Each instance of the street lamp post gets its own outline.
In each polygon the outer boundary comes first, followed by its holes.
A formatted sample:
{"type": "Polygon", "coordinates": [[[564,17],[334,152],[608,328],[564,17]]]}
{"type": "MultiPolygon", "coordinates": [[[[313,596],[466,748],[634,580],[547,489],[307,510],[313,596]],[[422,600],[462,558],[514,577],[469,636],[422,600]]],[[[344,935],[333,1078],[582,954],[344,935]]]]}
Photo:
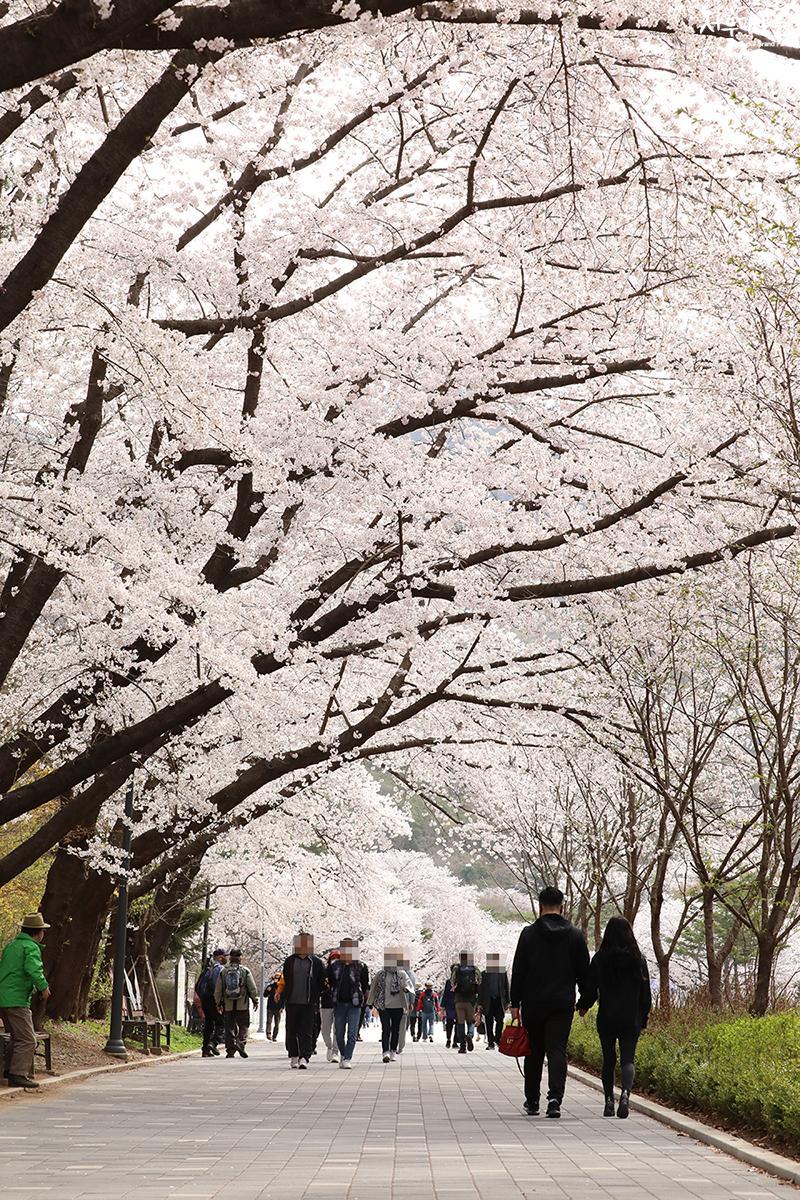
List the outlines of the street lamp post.
{"type": "MultiPolygon", "coordinates": [[[[127,873],[119,880],[118,899],[115,928],[113,978],[109,1037],[105,1047],[106,1053],[122,1058],[127,1059],[128,1055],[122,1036],[122,1014],[124,990],[128,912],[128,880],[127,873]]],[[[126,793],[122,839],[123,864],[126,871],[129,867],[134,794],[134,777],[131,773],[126,793]]]]}
{"type": "Polygon", "coordinates": [[[265,935],[264,918],[262,912],[261,947],[261,982],[259,1004],[259,1018],[258,1033],[265,1033],[265,999],[264,995],[266,984],[265,941],[265,935]]]}

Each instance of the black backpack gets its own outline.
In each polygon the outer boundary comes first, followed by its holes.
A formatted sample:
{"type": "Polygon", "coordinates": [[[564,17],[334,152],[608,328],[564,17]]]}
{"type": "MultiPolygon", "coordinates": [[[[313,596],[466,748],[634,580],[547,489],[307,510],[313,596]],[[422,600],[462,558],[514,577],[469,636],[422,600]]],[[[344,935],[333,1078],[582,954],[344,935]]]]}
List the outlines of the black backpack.
{"type": "Polygon", "coordinates": [[[472,965],[459,965],[456,972],[455,992],[460,996],[469,997],[476,997],[478,992],[476,968],[472,965]]]}
{"type": "Polygon", "coordinates": [[[201,999],[206,999],[213,998],[212,977],[213,966],[209,965],[204,968],[197,981],[195,990],[201,999]]]}

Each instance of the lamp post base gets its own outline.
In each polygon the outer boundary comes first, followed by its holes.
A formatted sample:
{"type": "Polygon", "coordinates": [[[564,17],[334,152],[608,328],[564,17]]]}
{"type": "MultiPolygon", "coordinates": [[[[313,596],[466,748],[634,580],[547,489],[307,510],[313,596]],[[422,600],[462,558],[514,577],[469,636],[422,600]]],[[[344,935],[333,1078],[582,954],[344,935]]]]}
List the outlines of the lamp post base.
{"type": "Polygon", "coordinates": [[[104,1052],[127,1061],[129,1057],[128,1051],[121,1039],[113,1039],[109,1038],[104,1048],[104,1052]]]}

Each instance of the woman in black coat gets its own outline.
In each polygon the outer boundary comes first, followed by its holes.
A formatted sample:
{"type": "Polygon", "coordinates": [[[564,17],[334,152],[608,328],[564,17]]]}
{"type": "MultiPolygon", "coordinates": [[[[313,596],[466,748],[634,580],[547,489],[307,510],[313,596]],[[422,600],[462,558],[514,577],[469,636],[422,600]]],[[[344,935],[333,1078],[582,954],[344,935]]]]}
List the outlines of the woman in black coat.
{"type": "Polygon", "coordinates": [[[587,987],[579,998],[577,1007],[582,1018],[599,998],[597,1025],[603,1055],[602,1078],[605,1096],[604,1116],[614,1116],[614,1086],[618,1042],[620,1052],[622,1089],[616,1116],[627,1119],[629,1111],[629,1098],[635,1075],[635,1052],[639,1036],[647,1024],[652,999],[648,970],[630,923],[622,917],[613,917],[608,922],[600,947],[592,959],[587,987]]]}

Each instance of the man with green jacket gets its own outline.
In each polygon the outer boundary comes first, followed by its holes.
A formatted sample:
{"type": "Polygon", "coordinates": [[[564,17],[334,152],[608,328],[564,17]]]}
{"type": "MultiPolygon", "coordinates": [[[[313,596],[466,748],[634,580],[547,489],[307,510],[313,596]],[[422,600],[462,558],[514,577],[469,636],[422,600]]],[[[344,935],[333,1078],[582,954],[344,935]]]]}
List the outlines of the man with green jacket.
{"type": "Polygon", "coordinates": [[[45,1001],[51,996],[42,965],[41,944],[45,930],[49,928],[39,913],[24,916],[20,934],[6,946],[0,958],[0,1015],[6,1030],[10,1036],[10,1057],[8,1067],[8,1085],[12,1087],[35,1088],[39,1085],[31,1078],[36,1041],[31,1010],[31,999],[34,991],[38,991],[45,1001]]]}

